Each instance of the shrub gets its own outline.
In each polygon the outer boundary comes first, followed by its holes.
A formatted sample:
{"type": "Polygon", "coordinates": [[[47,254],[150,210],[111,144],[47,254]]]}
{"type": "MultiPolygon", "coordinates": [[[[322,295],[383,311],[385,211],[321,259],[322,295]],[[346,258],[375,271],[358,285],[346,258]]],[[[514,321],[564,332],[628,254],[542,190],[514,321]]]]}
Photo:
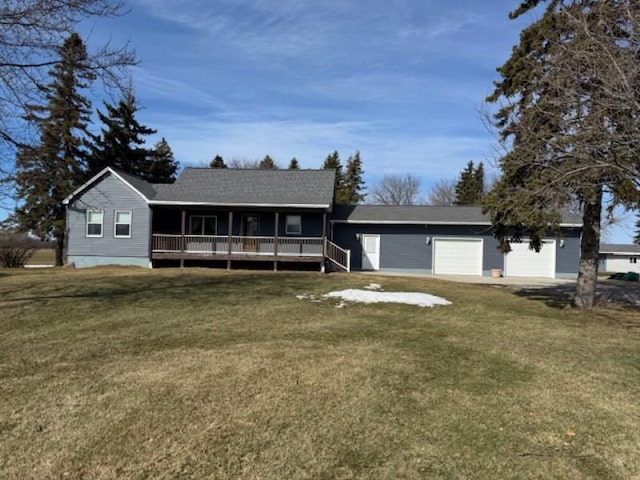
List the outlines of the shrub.
{"type": "Polygon", "coordinates": [[[31,259],[34,254],[39,242],[30,238],[23,234],[16,233],[11,231],[0,231],[0,267],[7,268],[18,268],[22,267],[31,259]]]}

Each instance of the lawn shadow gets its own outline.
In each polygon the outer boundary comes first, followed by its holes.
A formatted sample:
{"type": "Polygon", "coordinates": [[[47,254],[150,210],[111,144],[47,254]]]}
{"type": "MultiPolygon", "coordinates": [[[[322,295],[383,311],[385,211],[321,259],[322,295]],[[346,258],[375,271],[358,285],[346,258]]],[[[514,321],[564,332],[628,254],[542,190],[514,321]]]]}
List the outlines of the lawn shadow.
{"type": "Polygon", "coordinates": [[[561,309],[571,306],[572,300],[575,293],[575,284],[562,284],[560,285],[554,285],[539,287],[526,287],[515,290],[515,294],[519,296],[533,300],[544,302],[549,307],[561,309]]]}
{"type": "MultiPolygon", "coordinates": [[[[100,299],[112,301],[134,301],[143,298],[149,299],[161,294],[163,298],[169,298],[182,299],[186,293],[193,295],[194,291],[201,295],[210,295],[212,290],[218,293],[246,291],[250,289],[253,293],[271,294],[278,290],[277,286],[266,284],[269,291],[263,291],[265,285],[262,281],[262,276],[244,275],[205,277],[182,275],[175,277],[151,277],[123,276],[117,277],[113,280],[86,284],[76,283],[75,288],[69,293],[70,283],[61,283],[56,286],[49,286],[46,293],[30,295],[21,295],[3,299],[7,303],[28,301],[33,302],[45,302],[53,300],[74,299],[100,299]]],[[[5,291],[4,295],[19,293],[18,289],[5,291]]]]}
{"type": "MultiPolygon", "coordinates": [[[[596,306],[603,307],[612,304],[622,308],[637,311],[640,307],[640,284],[629,282],[599,281],[597,286],[596,295],[596,306]]],[[[542,301],[547,305],[554,308],[564,308],[571,306],[574,295],[575,295],[576,287],[574,283],[539,287],[525,287],[515,291],[516,295],[534,300],[542,301]]]]}

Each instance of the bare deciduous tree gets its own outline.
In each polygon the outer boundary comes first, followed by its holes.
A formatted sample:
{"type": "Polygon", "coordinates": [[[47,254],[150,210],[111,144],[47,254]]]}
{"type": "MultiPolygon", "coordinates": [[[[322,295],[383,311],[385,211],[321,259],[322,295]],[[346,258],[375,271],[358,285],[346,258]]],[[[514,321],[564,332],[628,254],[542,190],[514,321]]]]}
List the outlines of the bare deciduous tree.
{"type": "Polygon", "coordinates": [[[235,169],[260,169],[260,160],[255,160],[257,159],[252,160],[239,158],[232,158],[228,164],[228,168],[235,169]]]}
{"type": "Polygon", "coordinates": [[[417,176],[413,174],[396,175],[389,174],[382,177],[380,181],[372,187],[370,194],[371,203],[386,205],[413,205],[419,203],[420,182],[417,176]]]}
{"type": "Polygon", "coordinates": [[[427,195],[427,202],[429,205],[444,206],[448,206],[455,205],[457,196],[456,193],[456,186],[457,182],[456,179],[441,179],[432,186],[427,195]]]}

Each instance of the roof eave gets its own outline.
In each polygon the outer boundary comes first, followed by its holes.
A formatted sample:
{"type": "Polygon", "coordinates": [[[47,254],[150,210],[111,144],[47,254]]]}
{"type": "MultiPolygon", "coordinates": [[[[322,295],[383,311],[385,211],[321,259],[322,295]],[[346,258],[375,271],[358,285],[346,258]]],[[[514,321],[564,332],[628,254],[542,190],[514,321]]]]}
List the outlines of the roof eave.
{"type": "Polygon", "coordinates": [[[146,196],[132,185],[125,179],[114,170],[110,167],[106,167],[90,179],[75,190],[62,201],[62,205],[68,205],[71,200],[95,182],[101,177],[108,173],[113,175],[126,185],[138,195],[148,204],[149,200],[146,196]]]}
{"type": "Polygon", "coordinates": [[[318,209],[328,209],[332,206],[329,204],[294,204],[272,203],[239,203],[217,202],[190,202],[180,201],[158,200],[151,200],[147,203],[151,205],[191,206],[204,206],[227,207],[245,207],[268,208],[295,208],[318,209]]]}

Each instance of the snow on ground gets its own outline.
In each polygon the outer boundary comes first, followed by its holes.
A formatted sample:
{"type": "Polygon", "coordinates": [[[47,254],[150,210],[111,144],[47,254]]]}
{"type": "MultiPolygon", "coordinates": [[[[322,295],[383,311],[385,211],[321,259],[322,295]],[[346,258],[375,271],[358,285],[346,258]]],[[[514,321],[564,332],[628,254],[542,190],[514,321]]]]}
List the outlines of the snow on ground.
{"type": "Polygon", "coordinates": [[[382,288],[380,284],[374,283],[372,283],[362,288],[366,289],[364,290],[381,291],[382,289],[382,288]]]}
{"type": "Polygon", "coordinates": [[[415,292],[385,292],[354,289],[348,289],[346,290],[330,292],[322,296],[326,298],[340,298],[346,301],[366,303],[400,303],[425,307],[432,307],[436,305],[450,305],[451,303],[446,299],[428,294],[415,292]]]}

